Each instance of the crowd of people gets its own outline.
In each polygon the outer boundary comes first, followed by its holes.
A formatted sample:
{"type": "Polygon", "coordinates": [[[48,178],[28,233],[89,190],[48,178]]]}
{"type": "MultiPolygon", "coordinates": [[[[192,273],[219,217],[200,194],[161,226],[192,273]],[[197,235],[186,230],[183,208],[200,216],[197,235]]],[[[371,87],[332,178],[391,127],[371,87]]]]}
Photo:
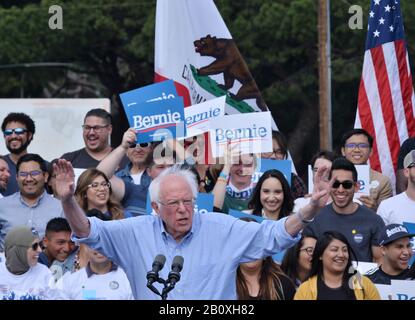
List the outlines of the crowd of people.
{"type": "Polygon", "coordinates": [[[288,177],[276,169],[267,170],[256,180],[257,169],[261,159],[288,160],[288,144],[281,132],[272,132],[272,152],[260,154],[234,154],[229,146],[223,157],[213,164],[200,163],[186,153],[189,144],[176,141],[136,143],[136,131],[131,128],[124,133],[121,144],[114,149],[108,144],[113,124],[111,115],[103,109],[92,109],[86,114],[82,125],[84,148],[63,154],[59,159],[45,159],[28,151],[31,143],[35,143],[35,124],[28,114],[11,112],[2,122],[2,131],[9,154],[0,157],[0,299],[15,300],[69,299],[74,300],[100,300],[161,299],[163,291],[171,299],[308,300],[377,300],[381,298],[375,284],[391,284],[391,280],[415,280],[415,264],[409,265],[413,253],[410,233],[403,223],[415,223],[415,136],[402,145],[397,172],[398,182],[395,191],[389,178],[371,169],[369,173],[370,191],[364,195],[357,195],[360,188],[357,166],[367,164],[373,148],[373,138],[364,129],[353,129],[343,135],[339,154],[326,150],[319,150],[311,160],[313,189],[307,191],[306,185],[295,172],[288,177]],[[199,193],[211,193],[213,197],[213,212],[200,213],[194,209],[199,193]],[[378,266],[362,276],[351,262],[375,262],[378,266]],[[166,267],[156,271],[158,277],[150,281],[149,273],[155,265],[154,258],[164,255],[166,267]],[[177,262],[177,256],[183,257],[179,271],[169,270],[177,262]],[[229,214],[232,209],[243,213],[246,218],[236,218],[229,214]],[[76,180],[74,169],[84,169],[76,180]],[[273,258],[283,252],[282,262],[273,258]],[[263,219],[259,224],[255,217],[263,219]]]}

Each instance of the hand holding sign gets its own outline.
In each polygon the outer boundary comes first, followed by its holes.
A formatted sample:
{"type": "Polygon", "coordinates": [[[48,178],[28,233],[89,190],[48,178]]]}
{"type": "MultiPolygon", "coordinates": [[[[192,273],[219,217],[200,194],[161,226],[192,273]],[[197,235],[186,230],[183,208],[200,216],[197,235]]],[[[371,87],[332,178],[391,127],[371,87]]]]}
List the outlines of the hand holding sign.
{"type": "Polygon", "coordinates": [[[122,139],[121,146],[122,148],[127,149],[129,148],[136,143],[136,130],[133,128],[129,128],[124,134],[122,139]]]}

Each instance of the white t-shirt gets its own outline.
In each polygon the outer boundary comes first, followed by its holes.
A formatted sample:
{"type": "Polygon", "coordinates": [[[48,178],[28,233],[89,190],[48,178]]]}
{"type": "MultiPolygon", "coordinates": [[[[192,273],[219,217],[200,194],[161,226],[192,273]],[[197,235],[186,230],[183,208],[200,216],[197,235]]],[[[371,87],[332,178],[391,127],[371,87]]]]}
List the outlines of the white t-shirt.
{"type": "Polygon", "coordinates": [[[385,223],[385,225],[394,224],[401,224],[405,222],[415,223],[415,201],[411,200],[407,195],[405,191],[395,196],[384,200],[380,204],[378,208],[377,213],[381,216],[385,223]]]}
{"type": "Polygon", "coordinates": [[[21,275],[16,275],[9,272],[5,265],[5,260],[0,261],[0,300],[46,300],[52,298],[49,286],[52,276],[50,270],[42,264],[38,263],[33,267],[32,267],[25,273],[21,275]]]}
{"type": "Polygon", "coordinates": [[[74,273],[66,273],[63,277],[62,287],[60,288],[62,291],[62,298],[70,300],[132,300],[134,299],[129,281],[124,271],[119,266],[116,271],[111,271],[105,274],[93,274],[88,278],[85,267],[74,273]]]}
{"type": "Polygon", "coordinates": [[[139,185],[141,184],[141,178],[143,174],[144,171],[140,171],[142,172],[135,174],[131,174],[132,179],[133,179],[134,184],[139,185]]]}

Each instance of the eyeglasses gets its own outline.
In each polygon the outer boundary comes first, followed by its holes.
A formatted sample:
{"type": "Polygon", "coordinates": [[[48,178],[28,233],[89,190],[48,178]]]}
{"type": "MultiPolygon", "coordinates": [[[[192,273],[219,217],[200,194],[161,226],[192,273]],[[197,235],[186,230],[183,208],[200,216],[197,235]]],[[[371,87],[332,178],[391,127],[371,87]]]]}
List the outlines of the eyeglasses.
{"type": "Polygon", "coordinates": [[[274,154],[276,156],[285,156],[285,152],[281,149],[276,149],[271,152],[266,152],[262,154],[263,159],[264,158],[268,158],[272,156],[274,154]]]}
{"type": "Polygon", "coordinates": [[[312,247],[305,247],[307,248],[300,249],[300,251],[304,251],[310,256],[312,256],[314,251],[314,248],[312,247]]]}
{"type": "Polygon", "coordinates": [[[36,242],[32,244],[31,247],[33,251],[37,251],[37,249],[41,246],[40,242],[36,242]]]}
{"type": "Polygon", "coordinates": [[[111,187],[111,183],[109,182],[105,182],[97,183],[99,182],[96,182],[92,183],[87,186],[88,188],[92,188],[94,190],[99,190],[100,187],[106,188],[110,188],[111,187]]]}
{"type": "Polygon", "coordinates": [[[92,130],[96,132],[102,132],[103,129],[109,126],[109,124],[105,125],[100,125],[92,126],[86,125],[82,125],[83,130],[87,132],[90,132],[88,131],[92,130]]]}
{"type": "Polygon", "coordinates": [[[333,183],[332,187],[335,189],[339,188],[340,186],[341,185],[342,185],[344,189],[350,189],[354,186],[354,182],[349,180],[348,180],[341,182],[337,180],[333,183]]]}
{"type": "Polygon", "coordinates": [[[165,203],[164,203],[160,201],[157,202],[167,207],[173,208],[177,208],[179,207],[181,203],[186,207],[193,206],[194,199],[188,199],[184,200],[171,200],[165,203]]]}
{"type": "Polygon", "coordinates": [[[32,178],[35,177],[36,177],[44,173],[42,172],[44,171],[38,170],[34,170],[29,172],[22,171],[18,173],[19,177],[25,178],[29,176],[29,174],[32,178]]]}
{"type": "Polygon", "coordinates": [[[367,143],[348,143],[344,145],[346,146],[344,147],[351,149],[356,149],[354,148],[363,149],[369,148],[369,144],[367,143]]]}
{"type": "Polygon", "coordinates": [[[17,128],[13,129],[7,129],[3,131],[4,136],[9,136],[13,134],[14,132],[17,135],[21,135],[27,132],[29,130],[22,128],[17,128]]]}

